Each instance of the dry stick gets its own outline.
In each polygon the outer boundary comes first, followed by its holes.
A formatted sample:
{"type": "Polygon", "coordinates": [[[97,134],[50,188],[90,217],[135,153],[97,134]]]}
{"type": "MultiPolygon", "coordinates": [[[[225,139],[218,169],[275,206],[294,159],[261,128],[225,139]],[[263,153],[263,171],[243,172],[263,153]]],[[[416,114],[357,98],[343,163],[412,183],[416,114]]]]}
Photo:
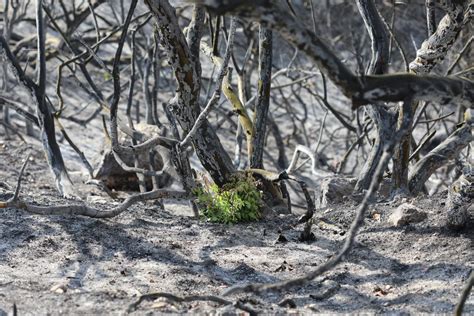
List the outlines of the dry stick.
{"type": "Polygon", "coordinates": [[[417,123],[424,124],[434,122],[436,122],[444,119],[456,113],[457,112],[452,112],[450,113],[449,113],[440,117],[427,120],[421,121],[420,121],[417,123]]]}
{"type": "Polygon", "coordinates": [[[368,133],[368,129],[369,123],[368,121],[363,128],[363,132],[361,134],[354,143],[350,145],[346,152],[343,156],[336,171],[336,175],[342,173],[349,157],[349,156],[356,146],[360,144],[364,138],[368,133]]]}
{"type": "MultiPolygon", "coordinates": [[[[326,108],[331,112],[342,125],[352,132],[356,133],[356,128],[349,123],[348,123],[344,117],[345,115],[336,110],[329,102],[326,97],[322,97],[317,93],[313,91],[307,85],[303,85],[303,88],[309,93],[323,103],[326,108]]],[[[324,88],[325,90],[325,96],[326,94],[326,90],[325,77],[323,73],[321,73],[322,75],[324,88]]]]}
{"type": "Polygon", "coordinates": [[[454,313],[455,316],[461,316],[462,314],[465,303],[468,298],[472,288],[474,285],[474,271],[472,271],[461,294],[461,296],[455,308],[454,313]]]}
{"type": "MultiPolygon", "coordinates": [[[[436,130],[434,130],[430,132],[424,135],[426,136],[421,140],[419,145],[418,146],[409,157],[409,161],[413,160],[414,158],[419,157],[419,154],[420,152],[427,143],[435,136],[436,132],[436,130]]],[[[419,160],[419,158],[416,159],[419,160]]]]}
{"type": "Polygon", "coordinates": [[[136,194],[129,197],[119,205],[109,210],[104,210],[103,207],[97,208],[86,205],[78,204],[74,204],[51,206],[41,206],[30,204],[18,199],[18,200],[10,202],[0,202],[0,208],[15,207],[13,208],[23,209],[31,213],[42,215],[52,215],[75,216],[83,216],[95,218],[111,218],[116,216],[127,210],[129,207],[138,202],[143,202],[148,200],[163,199],[190,199],[189,193],[182,191],[176,191],[159,189],[159,190],[136,194]]]}
{"type": "Polygon", "coordinates": [[[411,109],[411,100],[406,100],[403,105],[405,112],[403,123],[399,130],[397,131],[389,145],[387,145],[377,166],[376,171],[372,179],[368,190],[365,195],[363,200],[357,210],[356,216],[351,225],[344,243],[342,247],[337,254],[324,263],[320,265],[313,271],[301,277],[271,284],[258,284],[236,285],[229,288],[222,294],[225,296],[242,292],[250,292],[259,293],[271,291],[279,291],[298,286],[303,286],[321,274],[333,268],[342,261],[352,248],[357,234],[363,223],[366,211],[374,194],[377,190],[381,181],[383,173],[387,166],[395,148],[395,146],[401,140],[412,121],[411,109]]]}
{"type": "Polygon", "coordinates": [[[18,178],[16,187],[14,193],[13,198],[12,196],[11,201],[13,201],[17,200],[19,195],[21,183],[21,179],[24,172],[28,163],[31,153],[28,153],[27,157],[20,170],[20,172],[18,178]]]}
{"type": "Polygon", "coordinates": [[[21,184],[21,180],[24,172],[28,163],[31,153],[28,153],[27,157],[20,170],[20,171],[15,189],[14,194],[11,198],[4,202],[0,200],[0,208],[4,208],[9,207],[10,203],[14,203],[18,200],[21,184]]]}
{"type": "MultiPolygon", "coordinates": [[[[404,64],[405,72],[409,72],[409,64],[406,55],[406,53],[398,39],[394,32],[393,26],[389,25],[381,13],[380,17],[390,35],[390,40],[394,39],[393,40],[398,49],[404,64]]],[[[391,50],[391,40],[390,42],[390,52],[391,50]]]]}
{"type": "MultiPolygon", "coordinates": [[[[136,76],[136,69],[135,65],[136,61],[136,55],[135,42],[137,27],[131,31],[131,40],[130,47],[132,56],[131,59],[131,73],[129,83],[129,90],[127,104],[126,112],[126,116],[128,120],[129,127],[133,129],[133,122],[130,113],[133,99],[134,87],[136,76]]],[[[136,173],[138,181],[139,187],[140,192],[146,192],[146,180],[144,175],[140,173],[136,173]]],[[[133,157],[134,163],[134,167],[138,168],[139,166],[138,158],[138,154],[134,154],[133,157]]],[[[132,137],[132,144],[133,146],[137,145],[137,140],[132,137]]],[[[158,189],[155,185],[153,189],[158,189]]],[[[156,179],[156,176],[151,178],[156,179]]]]}
{"type": "MultiPolygon", "coordinates": [[[[130,24],[133,14],[137,4],[138,0],[132,0],[120,38],[119,42],[114,58],[112,74],[113,82],[114,94],[110,106],[110,133],[112,144],[112,151],[116,159],[119,163],[123,163],[118,153],[120,152],[121,147],[118,141],[117,113],[118,109],[118,104],[120,100],[121,89],[120,80],[120,60],[124,45],[126,40],[128,28],[130,24]]],[[[132,169],[137,169],[132,172],[142,172],[137,168],[132,169]]]]}
{"type": "Polygon", "coordinates": [[[425,1],[426,11],[427,33],[428,37],[434,34],[437,28],[436,21],[435,16],[436,18],[435,11],[435,1],[433,0],[427,0],[425,1]]]}
{"type": "Polygon", "coordinates": [[[90,163],[85,156],[84,152],[79,149],[72,140],[61,123],[59,119],[60,118],[55,117],[55,121],[59,129],[66,140],[73,149],[79,156],[81,160],[81,161],[86,168],[88,172],[90,177],[93,178],[93,168],[90,163]]]}
{"type": "Polygon", "coordinates": [[[96,42],[99,42],[100,40],[100,31],[98,23],[96,14],[95,13],[94,8],[91,2],[91,0],[87,0],[88,6],[89,9],[93,19],[94,26],[96,33],[96,38],[97,36],[96,42]]]}
{"type": "MultiPolygon", "coordinates": [[[[56,84],[56,94],[58,98],[59,108],[54,115],[60,116],[63,110],[64,106],[64,101],[61,93],[61,89],[62,71],[63,67],[67,67],[73,72],[69,64],[76,60],[73,58],[61,64],[58,69],[58,78],[56,84]]],[[[62,30],[52,15],[49,9],[44,5],[43,9],[47,16],[49,17],[50,21],[56,30],[61,36],[64,42],[71,51],[73,53],[77,53],[77,49],[73,46],[68,37],[66,33],[62,31],[62,30]]],[[[102,94],[93,81],[87,70],[84,63],[80,63],[79,67],[83,73],[86,80],[97,95],[99,100],[102,96],[102,94]]]]}
{"type": "Polygon", "coordinates": [[[409,175],[409,187],[411,192],[414,193],[420,192],[423,188],[424,184],[435,171],[444,165],[449,161],[456,158],[464,148],[468,146],[474,139],[472,132],[472,122],[469,121],[464,123],[439,145],[432,150],[415,164],[409,175]]]}
{"type": "MultiPolygon", "coordinates": [[[[247,91],[246,84],[247,69],[248,62],[250,58],[252,49],[254,44],[254,40],[255,39],[251,38],[244,57],[241,68],[240,69],[233,53],[232,56],[233,64],[236,70],[238,78],[237,77],[238,95],[240,100],[245,104],[247,99],[246,92],[247,91]]],[[[243,128],[241,124],[237,124],[236,134],[235,139],[235,146],[233,163],[236,168],[240,167],[241,159],[241,152],[243,140],[243,128]]]]}
{"type": "MultiPolygon", "coordinates": [[[[93,56],[89,56],[84,62],[79,63],[79,67],[83,73],[86,80],[92,89],[90,92],[89,89],[83,89],[87,92],[93,96],[93,97],[100,105],[97,111],[93,113],[90,117],[78,122],[81,124],[86,124],[89,122],[99,114],[103,108],[107,108],[107,105],[101,91],[97,88],[91,77],[88,72],[85,66],[87,64],[88,60],[92,60],[93,56]]],[[[75,55],[75,56],[64,62],[58,67],[58,79],[56,85],[56,93],[58,97],[60,104],[60,110],[63,103],[61,91],[62,69],[70,64],[79,60],[88,55],[89,49],[83,52],[75,55]]],[[[123,25],[120,25],[110,31],[110,33],[95,44],[91,46],[91,49],[95,50],[99,49],[100,45],[107,41],[108,39],[123,28],[123,25]]],[[[138,20],[143,17],[146,16],[145,20],[149,20],[151,17],[151,13],[146,13],[136,17],[133,21],[138,20]]],[[[63,34],[60,28],[56,27],[57,30],[61,35],[66,43],[67,45],[68,41],[67,36],[63,34]]],[[[48,14],[49,10],[44,8],[45,12],[48,14]]],[[[50,20],[54,24],[54,20],[50,20]]]]}
{"type": "Polygon", "coordinates": [[[19,114],[24,117],[28,120],[32,122],[37,126],[39,126],[38,118],[26,110],[23,109],[21,104],[18,102],[14,100],[9,99],[2,96],[0,96],[0,105],[9,107],[16,111],[19,114]]]}
{"type": "MultiPolygon", "coordinates": [[[[12,28],[9,21],[9,0],[4,0],[3,25],[3,35],[6,41],[9,42],[12,28]]],[[[3,119],[4,123],[5,131],[7,138],[9,137],[8,126],[10,126],[10,118],[9,107],[5,106],[2,109],[3,115],[3,119]]],[[[2,66],[3,70],[3,77],[2,75],[3,82],[2,87],[3,91],[7,92],[9,88],[9,82],[8,78],[7,65],[3,64],[2,66]]],[[[13,129],[14,133],[16,131],[13,129]]]]}
{"type": "Polygon", "coordinates": [[[171,301],[180,303],[184,302],[203,301],[209,301],[223,305],[232,305],[237,308],[249,313],[251,315],[257,315],[257,312],[238,301],[234,302],[230,301],[218,296],[208,295],[194,295],[182,297],[177,296],[170,293],[161,292],[157,293],[146,294],[141,296],[137,301],[129,305],[127,312],[128,313],[135,311],[142,302],[148,300],[155,300],[159,298],[165,298],[171,301]]]}
{"type": "Polygon", "coordinates": [[[46,151],[48,163],[54,174],[57,188],[64,197],[72,194],[72,183],[69,177],[61,152],[60,148],[56,140],[53,115],[51,113],[46,101],[46,61],[45,32],[44,21],[42,11],[42,0],[36,0],[36,17],[37,39],[37,83],[34,89],[37,101],[37,116],[40,123],[43,145],[46,151]]]}
{"type": "MultiPolygon", "coordinates": [[[[23,136],[19,132],[17,127],[13,126],[6,122],[5,118],[2,122],[1,120],[0,123],[6,130],[6,131],[11,130],[14,134],[18,136],[22,142],[26,144],[28,143],[23,136]]],[[[7,136],[8,138],[8,134],[7,132],[7,136]]],[[[5,117],[5,114],[4,115],[5,117]]]]}
{"type": "Polygon", "coordinates": [[[469,47],[470,47],[474,40],[474,36],[471,36],[459,53],[455,61],[451,64],[446,72],[446,75],[451,75],[455,67],[459,62],[463,56],[467,51],[469,47]]]}

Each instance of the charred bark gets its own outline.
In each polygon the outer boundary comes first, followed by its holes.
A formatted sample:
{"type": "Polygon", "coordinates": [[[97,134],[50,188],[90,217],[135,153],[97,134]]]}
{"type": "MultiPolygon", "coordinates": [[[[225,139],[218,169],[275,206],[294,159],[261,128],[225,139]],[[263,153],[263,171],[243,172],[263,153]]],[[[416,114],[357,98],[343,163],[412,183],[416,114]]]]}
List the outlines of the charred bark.
{"type": "MultiPolygon", "coordinates": [[[[200,87],[201,85],[198,61],[191,51],[185,37],[180,28],[174,8],[170,4],[167,0],[145,0],[146,5],[148,6],[155,17],[162,43],[168,55],[169,61],[174,72],[178,87],[175,100],[176,100],[171,109],[186,135],[193,126],[200,112],[199,99],[200,87]]],[[[226,153],[215,132],[206,119],[199,127],[199,131],[192,137],[192,143],[203,166],[210,174],[216,184],[221,185],[230,180],[230,176],[235,170],[228,154],[226,153]]]]}
{"type": "Polygon", "coordinates": [[[414,166],[409,176],[409,188],[411,193],[416,194],[420,192],[423,188],[423,185],[436,170],[446,164],[448,161],[453,159],[458,156],[460,152],[474,140],[472,133],[472,123],[466,122],[455,131],[444,141],[425,156],[414,166]]]}
{"type": "MultiPolygon", "coordinates": [[[[388,33],[375,5],[374,0],[356,0],[357,4],[370,38],[372,55],[367,73],[368,75],[383,74],[387,72],[389,59],[389,38],[388,33]]],[[[374,123],[376,130],[376,138],[370,152],[369,157],[366,161],[359,175],[354,191],[357,192],[368,189],[377,167],[379,161],[383,153],[384,148],[391,135],[389,128],[392,124],[392,114],[384,107],[378,107],[370,104],[367,109],[368,114],[374,123]]]]}
{"type": "Polygon", "coordinates": [[[272,41],[272,31],[261,26],[260,25],[259,34],[259,63],[258,94],[254,112],[254,123],[255,133],[253,141],[253,152],[250,163],[251,168],[263,169],[263,158],[264,142],[266,133],[267,119],[270,100],[271,77],[272,59],[272,52],[273,48],[272,41]]]}
{"type": "Polygon", "coordinates": [[[10,50],[8,44],[4,38],[0,35],[0,54],[7,62],[11,70],[19,81],[28,89],[36,105],[36,116],[39,124],[42,142],[48,164],[54,176],[57,188],[62,195],[67,196],[71,195],[72,184],[67,171],[61,152],[60,148],[56,140],[55,131],[54,119],[52,114],[45,99],[46,75],[44,26],[42,12],[42,1],[38,1],[36,5],[36,11],[37,15],[36,20],[37,24],[38,52],[37,56],[38,74],[38,83],[36,83],[28,77],[27,77],[22,68],[10,50]]]}

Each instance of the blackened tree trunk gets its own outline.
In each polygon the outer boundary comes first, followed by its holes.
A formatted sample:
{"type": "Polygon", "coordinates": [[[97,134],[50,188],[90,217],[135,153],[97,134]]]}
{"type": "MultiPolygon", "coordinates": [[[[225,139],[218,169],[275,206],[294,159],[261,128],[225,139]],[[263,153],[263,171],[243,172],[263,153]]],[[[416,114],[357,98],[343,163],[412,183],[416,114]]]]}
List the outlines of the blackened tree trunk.
{"type": "Polygon", "coordinates": [[[12,71],[19,81],[23,85],[28,89],[36,106],[36,113],[38,125],[40,129],[40,135],[48,164],[54,176],[57,188],[62,195],[67,197],[72,195],[72,183],[69,177],[61,152],[60,148],[56,140],[55,131],[54,118],[46,101],[45,95],[46,81],[45,41],[43,16],[42,11],[42,0],[36,1],[36,18],[38,51],[37,56],[37,70],[38,78],[36,83],[25,74],[22,68],[9,48],[8,42],[0,35],[0,55],[4,56],[12,71]]]}
{"type": "MultiPolygon", "coordinates": [[[[367,74],[371,75],[376,74],[383,74],[387,72],[389,55],[389,40],[388,33],[378,12],[373,0],[356,0],[360,13],[363,19],[371,41],[371,45],[372,55],[367,74]]],[[[391,113],[387,111],[384,107],[380,107],[369,105],[367,112],[374,124],[376,129],[376,138],[370,152],[369,156],[360,173],[354,191],[358,192],[369,188],[371,182],[386,145],[392,135],[391,129],[393,121],[391,113]]]]}
{"type": "Polygon", "coordinates": [[[36,0],[36,15],[37,37],[38,46],[37,61],[37,81],[37,85],[31,85],[37,102],[37,117],[40,125],[41,133],[41,138],[45,151],[48,163],[55,177],[56,185],[62,195],[67,196],[72,195],[72,186],[61,152],[60,148],[56,140],[54,120],[53,116],[46,102],[45,92],[46,86],[46,71],[45,48],[45,32],[42,9],[42,0],[36,0]]]}
{"type": "MultiPolygon", "coordinates": [[[[171,109],[186,135],[190,131],[200,113],[199,98],[201,85],[200,74],[200,66],[198,52],[199,43],[201,39],[202,20],[202,12],[194,12],[194,24],[191,30],[192,34],[188,38],[192,43],[188,43],[179,25],[175,10],[170,4],[168,0],[145,0],[155,18],[163,45],[166,51],[177,82],[177,90],[175,99],[171,109]]],[[[199,127],[198,131],[192,138],[192,143],[203,167],[209,172],[216,184],[221,185],[229,181],[231,176],[235,171],[232,161],[225,150],[211,125],[205,120],[199,127]]]]}
{"type": "Polygon", "coordinates": [[[253,151],[250,163],[251,168],[263,169],[263,154],[265,137],[266,133],[267,119],[270,100],[271,77],[272,59],[272,31],[261,26],[260,25],[259,34],[259,63],[258,94],[254,114],[254,121],[255,133],[253,141],[253,151]]]}

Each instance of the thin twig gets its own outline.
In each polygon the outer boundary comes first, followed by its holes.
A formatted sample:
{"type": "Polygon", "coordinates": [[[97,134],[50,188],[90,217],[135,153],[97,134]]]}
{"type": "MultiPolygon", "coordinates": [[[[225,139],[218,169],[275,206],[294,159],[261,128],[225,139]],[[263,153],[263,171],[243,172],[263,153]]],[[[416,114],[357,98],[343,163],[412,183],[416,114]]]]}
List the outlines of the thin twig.
{"type": "Polygon", "coordinates": [[[472,271],[461,294],[459,301],[456,306],[455,308],[454,315],[457,316],[461,316],[462,314],[465,303],[468,298],[472,288],[474,285],[474,271],[472,271]]]}
{"type": "Polygon", "coordinates": [[[27,157],[20,170],[19,177],[18,175],[17,184],[14,193],[13,198],[12,196],[11,201],[16,201],[18,198],[20,190],[21,182],[22,177],[28,163],[31,153],[28,153],[27,157]]]}

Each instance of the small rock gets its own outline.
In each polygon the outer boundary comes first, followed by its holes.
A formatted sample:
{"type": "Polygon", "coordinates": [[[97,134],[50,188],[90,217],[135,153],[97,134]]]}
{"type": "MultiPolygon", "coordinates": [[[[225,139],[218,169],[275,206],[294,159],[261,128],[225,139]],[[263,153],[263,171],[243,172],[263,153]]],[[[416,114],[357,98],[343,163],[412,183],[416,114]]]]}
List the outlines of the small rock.
{"type": "Polygon", "coordinates": [[[343,201],[343,197],[351,195],[357,180],[356,178],[329,177],[323,180],[321,184],[320,207],[328,206],[328,204],[341,202],[343,201]]]}
{"type": "MultiPolygon", "coordinates": [[[[320,207],[324,207],[332,204],[339,203],[350,200],[354,200],[360,202],[363,198],[365,194],[359,193],[354,193],[353,191],[357,182],[357,178],[347,177],[329,177],[322,180],[320,192],[320,207]]],[[[383,179],[378,192],[378,195],[382,197],[387,197],[390,193],[391,183],[389,179],[383,179]]]]}
{"type": "Polygon", "coordinates": [[[86,199],[87,202],[93,204],[105,204],[110,202],[105,198],[101,196],[92,195],[88,195],[86,199]]]}
{"type": "Polygon", "coordinates": [[[67,292],[67,286],[64,284],[59,284],[52,286],[49,291],[60,294],[67,292]]]}
{"type": "Polygon", "coordinates": [[[412,204],[408,203],[404,203],[399,206],[391,215],[388,220],[395,226],[401,226],[406,225],[412,223],[417,223],[422,221],[427,218],[427,214],[412,204]]]}
{"type": "Polygon", "coordinates": [[[176,306],[173,304],[175,303],[163,297],[160,297],[154,301],[151,307],[155,309],[159,309],[164,310],[171,312],[177,312],[178,310],[176,306]]]}

